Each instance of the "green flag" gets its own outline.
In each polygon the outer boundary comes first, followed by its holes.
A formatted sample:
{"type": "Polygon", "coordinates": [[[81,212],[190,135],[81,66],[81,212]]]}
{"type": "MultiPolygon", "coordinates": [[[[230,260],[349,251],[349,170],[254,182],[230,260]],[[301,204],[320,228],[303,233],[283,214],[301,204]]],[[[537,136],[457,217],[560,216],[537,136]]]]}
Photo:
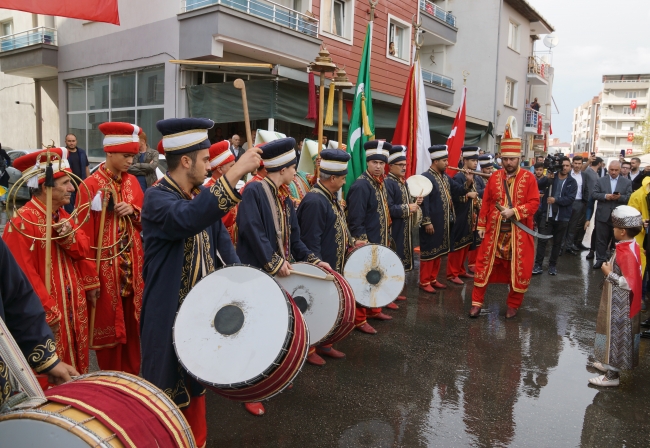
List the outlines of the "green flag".
{"type": "Polygon", "coordinates": [[[344,192],[346,196],[348,191],[352,184],[366,169],[366,162],[365,153],[363,146],[367,141],[373,138],[375,133],[371,94],[370,75],[370,61],[372,38],[373,22],[369,22],[367,29],[357,81],[348,134],[347,150],[351,157],[348,167],[348,172],[344,188],[344,192]],[[364,134],[364,108],[368,126],[364,134]],[[366,135],[368,132],[368,127],[370,135],[366,135]]]}

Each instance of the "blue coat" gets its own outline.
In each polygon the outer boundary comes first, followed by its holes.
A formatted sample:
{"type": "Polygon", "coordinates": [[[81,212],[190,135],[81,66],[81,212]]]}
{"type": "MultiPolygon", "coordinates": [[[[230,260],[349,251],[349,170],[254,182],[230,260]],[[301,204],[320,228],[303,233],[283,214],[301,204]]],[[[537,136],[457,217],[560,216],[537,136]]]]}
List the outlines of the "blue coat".
{"type": "MultiPolygon", "coordinates": [[[[478,211],[473,200],[466,197],[466,192],[463,190],[462,194],[457,194],[452,196],[453,204],[456,216],[455,222],[452,227],[452,245],[450,251],[454,251],[473,244],[475,235],[474,228],[478,218],[478,211]]],[[[466,181],[466,177],[464,173],[460,172],[455,175],[453,179],[457,184],[464,185],[466,181]]],[[[469,191],[477,191],[474,185],[469,191]]],[[[479,177],[475,175],[474,182],[479,177]]]]}
{"type": "Polygon", "coordinates": [[[466,191],[464,186],[456,182],[445,173],[441,175],[430,169],[422,175],[426,177],[434,184],[432,191],[422,202],[422,224],[420,228],[420,258],[424,261],[433,260],[448,253],[451,248],[451,231],[455,217],[455,213],[452,200],[453,196],[463,195],[466,191]],[[431,235],[426,233],[425,228],[426,224],[432,224],[435,232],[431,235]]]}
{"type": "Polygon", "coordinates": [[[548,197],[554,197],[556,200],[552,207],[553,221],[557,215],[557,221],[569,221],[572,213],[572,205],[575,200],[577,189],[577,181],[569,174],[563,183],[556,174],[553,180],[552,189],[547,189],[541,201],[541,208],[542,216],[547,217],[548,211],[548,205],[547,201],[548,197]],[[560,185],[562,185],[561,195],[558,191],[560,189],[560,185]]]}
{"type": "Polygon", "coordinates": [[[409,204],[413,202],[407,186],[402,180],[390,173],[385,180],[385,184],[390,215],[392,219],[391,228],[391,235],[395,249],[403,263],[405,270],[408,271],[413,269],[412,219],[409,210],[409,204]]]}
{"type": "Polygon", "coordinates": [[[191,397],[200,395],[205,388],[189,378],[179,362],[173,346],[173,327],[177,311],[192,287],[204,276],[223,266],[239,262],[228,233],[220,219],[239,201],[239,195],[222,176],[211,188],[199,187],[199,192],[193,199],[189,198],[168,175],[146,190],[141,218],[144,240],[144,262],[143,275],[145,284],[140,324],[141,330],[142,377],[164,391],[181,407],[188,405],[191,397]],[[202,274],[201,266],[206,266],[202,274]]]}
{"type": "Polygon", "coordinates": [[[342,274],[347,250],[352,243],[350,240],[344,213],[335,196],[318,182],[303,198],[297,211],[297,218],[299,223],[301,240],[316,257],[328,263],[333,269],[342,274]]]}
{"type": "MultiPolygon", "coordinates": [[[[0,238],[0,272],[2,276],[0,283],[0,317],[5,323],[23,355],[28,361],[30,366],[39,373],[46,373],[60,362],[55,350],[54,336],[46,322],[44,309],[39,298],[3,240],[0,238]]],[[[0,357],[0,406],[13,392],[8,383],[8,371],[4,361],[0,357]]]]}
{"type": "Polygon", "coordinates": [[[242,263],[262,269],[273,276],[279,271],[283,264],[285,259],[290,262],[294,260],[313,263],[317,263],[321,260],[313,254],[301,240],[300,228],[291,198],[287,196],[282,204],[278,201],[277,188],[270,179],[266,178],[259,182],[251,182],[244,190],[242,200],[238,208],[237,217],[238,236],[237,253],[242,263]],[[280,221],[283,247],[279,249],[272,209],[264,189],[263,183],[269,186],[275,201],[275,208],[281,212],[280,221]]]}
{"type": "Polygon", "coordinates": [[[385,186],[378,183],[365,171],[357,179],[349,189],[347,197],[347,215],[348,227],[353,238],[375,244],[380,244],[388,247],[390,234],[387,196],[385,186]]]}

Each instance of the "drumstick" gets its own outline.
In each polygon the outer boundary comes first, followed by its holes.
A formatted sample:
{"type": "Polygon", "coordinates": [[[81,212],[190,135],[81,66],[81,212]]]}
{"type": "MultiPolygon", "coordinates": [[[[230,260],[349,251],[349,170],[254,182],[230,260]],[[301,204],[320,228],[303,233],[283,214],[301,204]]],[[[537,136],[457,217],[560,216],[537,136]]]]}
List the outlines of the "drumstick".
{"type": "Polygon", "coordinates": [[[244,118],[248,147],[252,148],[254,143],[252,139],[249,116],[245,84],[242,79],[239,78],[234,81],[234,88],[241,90],[244,118]]]}
{"type": "Polygon", "coordinates": [[[291,270],[290,273],[293,274],[306,277],[327,281],[332,281],[334,280],[334,276],[330,274],[327,274],[323,277],[317,275],[305,273],[299,271],[293,270],[291,270]]]}

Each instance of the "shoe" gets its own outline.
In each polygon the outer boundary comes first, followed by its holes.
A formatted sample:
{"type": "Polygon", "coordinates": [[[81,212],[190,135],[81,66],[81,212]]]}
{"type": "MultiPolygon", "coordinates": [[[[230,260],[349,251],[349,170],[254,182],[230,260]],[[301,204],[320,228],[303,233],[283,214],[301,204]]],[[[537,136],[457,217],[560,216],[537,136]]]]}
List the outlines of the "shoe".
{"type": "Polygon", "coordinates": [[[481,307],[477,306],[472,306],[469,313],[469,317],[472,318],[478,318],[480,315],[481,311],[481,307]]]}
{"type": "Polygon", "coordinates": [[[596,262],[592,267],[594,270],[599,269],[602,267],[603,261],[596,261],[596,262]]]}
{"type": "Polygon", "coordinates": [[[646,339],[650,339],[650,331],[644,331],[640,333],[640,337],[646,339]]]}
{"type": "Polygon", "coordinates": [[[447,285],[441,283],[436,280],[435,281],[431,283],[431,286],[435,288],[442,289],[447,289],[447,285]]]}
{"type": "Polygon", "coordinates": [[[517,315],[518,309],[510,307],[508,307],[507,310],[506,315],[506,319],[510,319],[515,317],[517,315]]]}
{"type": "Polygon", "coordinates": [[[474,266],[469,267],[469,265],[467,271],[470,274],[474,275],[475,273],[475,271],[474,266]]]}
{"type": "Polygon", "coordinates": [[[578,249],[576,250],[582,251],[589,250],[591,249],[585,246],[581,243],[576,247],[578,249]]]}
{"type": "Polygon", "coordinates": [[[387,305],[386,306],[387,309],[396,310],[400,309],[399,308],[399,306],[393,302],[387,305]]]}
{"type": "Polygon", "coordinates": [[[532,274],[535,275],[543,273],[543,269],[541,265],[535,264],[533,269],[532,274]]]}
{"type": "Polygon", "coordinates": [[[604,387],[612,387],[619,386],[620,382],[618,378],[609,380],[604,376],[606,375],[602,375],[595,377],[588,380],[592,385],[604,387]]]}
{"type": "Polygon", "coordinates": [[[452,277],[454,278],[448,278],[447,281],[458,285],[464,285],[464,283],[461,279],[457,277],[452,277]]]}
{"type": "Polygon", "coordinates": [[[244,403],[244,406],[246,410],[247,411],[251,414],[255,416],[261,416],[265,414],[265,409],[262,403],[258,402],[253,402],[249,403],[244,403]]]}
{"type": "Polygon", "coordinates": [[[607,370],[603,365],[601,362],[594,362],[590,365],[594,368],[602,372],[607,372],[607,370]]]}
{"type": "Polygon", "coordinates": [[[381,312],[377,314],[372,316],[368,316],[368,318],[385,321],[391,320],[394,318],[391,316],[381,312]]]}
{"type": "Polygon", "coordinates": [[[557,275],[557,271],[556,266],[549,266],[548,269],[548,274],[551,275],[557,275]]]}
{"type": "Polygon", "coordinates": [[[364,333],[373,335],[377,334],[377,332],[371,325],[366,322],[362,325],[358,327],[356,327],[357,330],[364,333]]]}
{"type": "Polygon", "coordinates": [[[585,258],[588,260],[594,259],[595,255],[594,251],[590,250],[589,251],[585,258]]]}
{"type": "Polygon", "coordinates": [[[558,256],[562,256],[564,253],[565,249],[563,248],[561,248],[559,253],[558,256]]]}
{"type": "Polygon", "coordinates": [[[396,299],[396,301],[403,301],[407,300],[407,297],[404,295],[399,295],[396,299]]]}
{"type": "Polygon", "coordinates": [[[579,251],[576,249],[571,248],[567,248],[567,253],[568,253],[575,256],[579,255],[579,251]]]}
{"type": "Polygon", "coordinates": [[[319,347],[316,347],[316,353],[317,353],[322,356],[325,356],[336,359],[342,359],[346,357],[345,353],[342,352],[335,349],[331,347],[327,349],[319,347]]]}
{"type": "Polygon", "coordinates": [[[640,323],[640,326],[646,328],[650,328],[650,318],[640,323]]]}
{"type": "Polygon", "coordinates": [[[469,273],[465,273],[458,276],[461,278],[474,278],[474,275],[473,275],[469,273]]]}
{"type": "Polygon", "coordinates": [[[322,358],[315,352],[313,353],[308,355],[306,359],[306,361],[310,364],[321,367],[325,365],[326,361],[322,358]]]}
{"type": "Polygon", "coordinates": [[[434,288],[430,285],[419,285],[419,288],[424,291],[431,294],[435,294],[436,292],[434,288]]]}

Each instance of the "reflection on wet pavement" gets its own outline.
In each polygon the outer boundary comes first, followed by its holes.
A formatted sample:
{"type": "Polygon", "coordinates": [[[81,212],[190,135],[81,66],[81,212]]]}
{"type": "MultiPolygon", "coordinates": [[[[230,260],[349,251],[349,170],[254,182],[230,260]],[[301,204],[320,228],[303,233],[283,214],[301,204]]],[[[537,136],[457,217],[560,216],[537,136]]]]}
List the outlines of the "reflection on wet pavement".
{"type": "Polygon", "coordinates": [[[374,337],[355,332],[336,346],[348,355],[344,361],[329,360],[324,368],[305,365],[292,390],[268,402],[266,416],[259,418],[247,415],[242,406],[208,393],[209,446],[336,447],[411,447],[514,446],[523,447],[586,446],[648,446],[650,409],[646,404],[650,399],[648,342],[642,339],[640,365],[632,374],[624,376],[620,388],[601,391],[586,382],[597,373],[586,366],[592,349],[602,274],[582,258],[566,255],[559,259],[557,276],[535,275],[517,319],[504,321],[506,285],[491,286],[485,299],[489,314],[473,321],[466,317],[471,300],[471,283],[462,287],[452,286],[431,296],[417,289],[417,271],[408,274],[408,301],[400,303],[400,310],[392,311],[393,322],[371,322],[380,333],[374,337]]]}

